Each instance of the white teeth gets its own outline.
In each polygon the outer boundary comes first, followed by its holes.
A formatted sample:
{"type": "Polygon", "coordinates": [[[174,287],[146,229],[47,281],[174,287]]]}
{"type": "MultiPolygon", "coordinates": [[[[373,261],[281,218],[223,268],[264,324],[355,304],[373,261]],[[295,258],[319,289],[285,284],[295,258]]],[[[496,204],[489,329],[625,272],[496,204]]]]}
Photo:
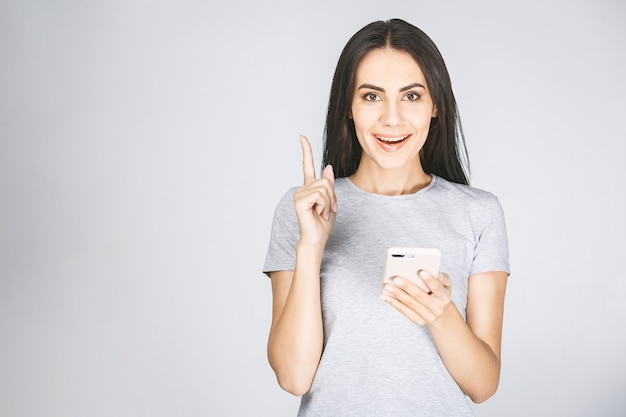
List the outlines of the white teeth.
{"type": "Polygon", "coordinates": [[[399,142],[407,138],[409,136],[403,136],[405,137],[391,138],[387,138],[377,137],[377,139],[387,143],[394,143],[399,142]]]}

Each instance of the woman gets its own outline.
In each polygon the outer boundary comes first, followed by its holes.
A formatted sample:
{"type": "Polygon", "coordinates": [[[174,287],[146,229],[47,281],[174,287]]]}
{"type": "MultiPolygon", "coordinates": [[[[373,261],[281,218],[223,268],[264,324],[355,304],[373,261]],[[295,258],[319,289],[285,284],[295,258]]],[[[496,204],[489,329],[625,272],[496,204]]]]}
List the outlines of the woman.
{"type": "Polygon", "coordinates": [[[317,180],[309,141],[302,137],[304,185],[287,191],[276,210],[264,272],[272,278],[273,312],[267,355],[281,387],[291,393],[303,396],[299,416],[472,416],[466,396],[479,403],[494,395],[499,382],[501,336],[505,288],[509,272],[507,240],[502,210],[495,195],[469,186],[463,160],[465,145],[446,66],[436,46],[421,30],[400,19],[370,23],[352,37],[341,54],[332,83],[326,126],[323,173],[317,180]],[[429,291],[404,277],[395,277],[390,284],[382,281],[386,248],[399,246],[436,248],[442,251],[441,272],[435,277],[425,270],[418,271],[429,291]]]}

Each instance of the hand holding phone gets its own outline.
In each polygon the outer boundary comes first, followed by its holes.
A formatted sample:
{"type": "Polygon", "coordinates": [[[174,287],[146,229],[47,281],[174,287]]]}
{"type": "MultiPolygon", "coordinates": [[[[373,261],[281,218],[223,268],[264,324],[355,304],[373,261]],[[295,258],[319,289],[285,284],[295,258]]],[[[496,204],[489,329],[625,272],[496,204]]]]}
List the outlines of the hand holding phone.
{"type": "Polygon", "coordinates": [[[418,275],[419,270],[426,270],[434,276],[438,276],[441,260],[441,250],[434,248],[418,248],[392,247],[387,250],[385,261],[383,282],[390,282],[395,275],[412,281],[426,292],[430,291],[424,282],[418,275]]]}

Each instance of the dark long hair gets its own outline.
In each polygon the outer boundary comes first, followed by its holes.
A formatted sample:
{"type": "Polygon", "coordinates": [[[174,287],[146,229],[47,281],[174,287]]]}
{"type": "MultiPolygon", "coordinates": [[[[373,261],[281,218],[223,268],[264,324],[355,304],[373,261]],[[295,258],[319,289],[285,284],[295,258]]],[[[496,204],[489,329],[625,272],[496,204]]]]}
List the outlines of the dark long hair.
{"type": "Polygon", "coordinates": [[[356,68],[363,57],[371,50],[388,47],[409,53],[420,67],[424,75],[434,104],[437,110],[437,117],[432,119],[428,137],[420,153],[420,159],[425,172],[439,176],[453,182],[469,185],[469,162],[461,123],[448,72],[444,60],[435,44],[423,31],[401,19],[392,19],[387,21],[379,21],[368,24],[352,36],[344,48],[339,59],[332,82],[325,128],[325,135],[323,157],[323,166],[333,165],[336,177],[347,177],[355,172],[360,162],[362,150],[357,138],[353,121],[348,117],[351,108],[356,68]]]}

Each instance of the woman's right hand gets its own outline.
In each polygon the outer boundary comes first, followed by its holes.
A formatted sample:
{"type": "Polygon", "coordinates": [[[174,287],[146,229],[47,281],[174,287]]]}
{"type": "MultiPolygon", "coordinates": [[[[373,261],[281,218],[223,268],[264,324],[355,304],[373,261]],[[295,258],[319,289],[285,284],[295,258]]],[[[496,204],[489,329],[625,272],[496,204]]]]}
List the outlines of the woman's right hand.
{"type": "Polygon", "coordinates": [[[321,305],[321,293],[320,270],[327,239],[335,221],[337,206],[334,185],[334,176],[332,167],[326,167],[320,179],[315,179],[315,170],[311,147],[307,139],[301,135],[303,159],[304,184],[295,191],[294,203],[300,230],[300,239],[296,246],[296,261],[294,270],[282,270],[271,272],[273,303],[272,322],[268,344],[268,358],[281,387],[294,395],[300,396],[309,391],[321,358],[323,347],[323,327],[321,305]]]}
{"type": "Polygon", "coordinates": [[[337,210],[337,203],[334,186],[334,174],[332,166],[326,166],[320,179],[316,179],[311,145],[305,136],[300,136],[303,155],[303,164],[304,184],[295,191],[294,202],[300,230],[300,244],[316,246],[324,246],[335,221],[337,210]]]}

